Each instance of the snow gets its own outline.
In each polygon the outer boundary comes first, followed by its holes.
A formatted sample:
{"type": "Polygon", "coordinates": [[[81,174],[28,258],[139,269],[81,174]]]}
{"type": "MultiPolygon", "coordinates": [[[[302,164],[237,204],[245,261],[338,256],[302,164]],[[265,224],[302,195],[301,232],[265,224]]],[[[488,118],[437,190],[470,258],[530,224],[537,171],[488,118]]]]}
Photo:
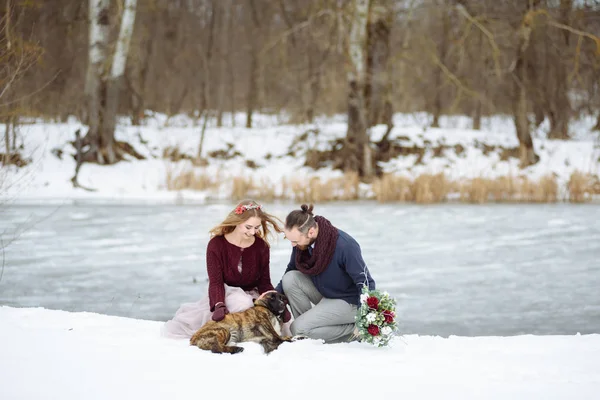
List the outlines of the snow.
{"type": "MultiPolygon", "coordinates": [[[[433,336],[410,334],[395,338],[389,348],[375,348],[363,343],[326,345],[314,339],[285,344],[268,357],[256,343],[243,344],[246,352],[236,355],[216,355],[189,346],[187,342],[160,337],[161,321],[142,319],[144,315],[173,314],[176,304],[195,299],[205,288],[202,264],[206,230],[231,206],[231,177],[246,176],[282,192],[284,180],[340,177],[342,172],[327,168],[317,171],[303,166],[302,149],[324,149],[327,141],[344,136],[346,128],[344,117],[322,118],[312,125],[288,125],[282,116],[256,115],[254,129],[245,129],[243,114],[225,117],[226,124],[235,118],[236,126],[208,127],[202,155],[232,145],[243,155],[229,160],[212,159],[209,166],[196,169],[220,183],[206,191],[167,191],[167,172],[192,169],[188,161],[173,163],[160,157],[170,145],[195,156],[201,127],[190,117],[153,114],[140,128],[122,120],[117,129],[117,140],[127,140],[148,159],[109,166],[83,165],[78,182],[96,191],[75,190],[70,181],[75,169],[71,141],[81,124],[73,119],[65,123],[33,121],[19,128],[23,156],[33,161],[25,168],[0,167],[0,231],[15,239],[3,253],[0,292],[0,399],[176,399],[197,397],[315,399],[333,398],[486,399],[596,399],[600,390],[600,335],[597,331],[597,223],[598,207],[557,206],[435,207],[358,204],[318,205],[318,211],[358,238],[377,282],[398,297],[402,332],[453,329],[471,335],[483,332],[511,336],[433,336]],[[296,136],[317,128],[295,157],[287,154],[296,136]],[[169,204],[202,203],[219,201],[204,208],[163,206],[169,204]],[[397,219],[399,228],[388,235],[391,217],[397,219]],[[107,314],[138,313],[137,319],[107,314]],[[246,166],[247,159],[259,164],[256,170],[246,166]],[[574,333],[578,331],[589,334],[558,335],[543,332],[574,333]],[[525,331],[540,335],[510,335],[525,331]],[[62,160],[52,153],[62,149],[62,160]],[[468,245],[470,252],[456,251],[468,245]],[[49,309],[58,304],[63,310],[49,309]]],[[[441,158],[427,151],[421,164],[415,165],[416,156],[398,157],[382,165],[387,172],[414,177],[424,173],[444,172],[453,180],[514,174],[535,178],[554,173],[562,186],[574,170],[599,174],[600,138],[590,130],[594,119],[586,118],[572,122],[573,141],[546,141],[544,124],[533,134],[540,163],[521,171],[515,159],[501,161],[497,149],[486,155],[481,145],[511,147],[518,145],[510,118],[500,116],[484,119],[481,132],[470,130],[467,117],[441,118],[442,128],[429,129],[430,115],[395,115],[393,138],[406,137],[406,145],[448,145],[441,158]],[[461,145],[466,150],[458,155],[451,147],[461,145]]],[[[277,282],[289,257],[289,245],[281,240],[272,247],[272,279],[277,282]]],[[[279,217],[289,210],[289,204],[271,206],[279,217]]],[[[370,132],[376,141],[386,130],[380,125],[370,132]]]]}
{"type": "Polygon", "coordinates": [[[6,400],[21,399],[177,399],[213,396],[232,398],[262,399],[272,397],[288,399],[365,398],[456,399],[596,399],[600,389],[600,335],[485,337],[438,337],[411,335],[394,339],[389,348],[377,348],[361,343],[326,345],[317,340],[307,340],[284,344],[270,355],[265,355],[257,343],[244,343],[245,352],[235,355],[216,355],[190,346],[186,340],[167,339],[160,336],[161,322],[139,320],[88,313],[76,313],[35,308],[0,307],[0,395],[6,400]]]}
{"type": "MultiPolygon", "coordinates": [[[[245,129],[242,114],[235,115],[236,125],[218,128],[211,122],[207,129],[202,156],[216,150],[225,150],[230,144],[243,155],[228,160],[209,158],[210,166],[193,168],[190,161],[171,162],[161,157],[167,147],[175,147],[192,156],[196,156],[201,129],[200,122],[187,116],[168,117],[153,113],[143,126],[132,126],[124,119],[117,126],[116,138],[130,142],[148,160],[123,162],[113,166],[83,165],[79,178],[80,185],[97,190],[93,192],[73,188],[70,180],[74,173],[73,147],[67,143],[73,140],[75,129],[84,128],[76,119],[65,123],[51,123],[39,121],[19,127],[24,149],[21,155],[32,160],[32,164],[20,169],[13,167],[0,169],[0,195],[9,201],[28,202],[70,202],[82,199],[100,201],[178,203],[231,199],[231,179],[236,176],[250,178],[258,185],[273,185],[276,195],[282,195],[285,181],[307,181],[314,176],[325,180],[342,176],[342,171],[325,168],[316,171],[304,165],[304,151],[309,148],[324,150],[329,140],[344,137],[347,128],[343,116],[319,119],[314,124],[288,125],[281,117],[257,115],[254,129],[245,129]],[[217,182],[215,187],[200,191],[168,191],[166,179],[169,171],[176,173],[193,169],[217,182]],[[287,155],[296,136],[310,130],[319,130],[319,135],[309,135],[309,140],[295,147],[296,156],[287,155]],[[54,149],[63,150],[62,160],[52,153],[54,149]],[[259,166],[255,169],[248,168],[246,161],[252,161],[259,166]]],[[[534,146],[541,162],[524,170],[519,169],[517,159],[500,160],[500,147],[484,155],[483,145],[510,148],[518,145],[512,122],[508,117],[497,116],[484,119],[481,132],[468,129],[469,120],[464,117],[448,117],[441,120],[442,128],[428,128],[428,116],[423,114],[405,115],[397,114],[391,138],[404,138],[403,144],[429,147],[420,164],[415,165],[416,155],[398,157],[381,164],[384,171],[413,178],[424,173],[444,172],[449,179],[462,180],[477,177],[526,176],[535,180],[547,174],[555,174],[560,187],[564,188],[572,172],[578,170],[585,173],[600,174],[600,136],[591,131],[594,121],[591,117],[574,121],[571,128],[575,138],[570,141],[550,141],[545,138],[546,126],[542,125],[534,134],[534,146]],[[440,145],[447,146],[442,157],[435,157],[431,148],[440,145]],[[456,152],[454,145],[463,145],[465,152],[456,152]]],[[[386,130],[386,126],[375,126],[371,132],[372,139],[378,140],[386,130]]],[[[363,197],[371,195],[371,190],[362,190],[363,197]]],[[[230,125],[232,117],[225,117],[225,122],[230,125]]]]}

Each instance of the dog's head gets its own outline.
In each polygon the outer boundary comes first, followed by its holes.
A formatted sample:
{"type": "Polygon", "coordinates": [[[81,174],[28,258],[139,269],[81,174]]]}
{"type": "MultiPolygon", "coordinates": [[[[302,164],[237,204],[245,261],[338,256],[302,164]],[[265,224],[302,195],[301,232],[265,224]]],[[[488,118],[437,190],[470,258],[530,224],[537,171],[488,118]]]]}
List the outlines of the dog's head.
{"type": "Polygon", "coordinates": [[[277,292],[268,292],[260,299],[255,301],[255,304],[261,305],[265,307],[271,311],[271,312],[277,316],[279,316],[285,311],[286,303],[287,305],[287,300],[285,296],[277,292]]]}

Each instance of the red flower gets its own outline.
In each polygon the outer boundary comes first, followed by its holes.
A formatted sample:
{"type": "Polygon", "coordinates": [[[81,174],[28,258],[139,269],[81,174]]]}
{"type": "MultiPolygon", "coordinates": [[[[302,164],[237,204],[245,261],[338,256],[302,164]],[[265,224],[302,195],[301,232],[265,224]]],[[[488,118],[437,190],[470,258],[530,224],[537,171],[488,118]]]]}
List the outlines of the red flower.
{"type": "Polygon", "coordinates": [[[234,210],[235,214],[240,215],[244,213],[245,209],[246,208],[242,205],[243,206],[239,206],[234,210]]]}
{"type": "Polygon", "coordinates": [[[371,324],[367,329],[370,335],[371,334],[373,336],[377,336],[379,333],[379,327],[376,325],[371,324]]]}
{"type": "Polygon", "coordinates": [[[394,320],[395,315],[392,311],[386,310],[382,312],[383,313],[385,320],[386,323],[392,323],[394,320]]]}
{"type": "Polygon", "coordinates": [[[377,309],[379,304],[379,300],[375,297],[370,296],[372,297],[367,298],[367,304],[369,307],[370,308],[375,310],[377,309]]]}

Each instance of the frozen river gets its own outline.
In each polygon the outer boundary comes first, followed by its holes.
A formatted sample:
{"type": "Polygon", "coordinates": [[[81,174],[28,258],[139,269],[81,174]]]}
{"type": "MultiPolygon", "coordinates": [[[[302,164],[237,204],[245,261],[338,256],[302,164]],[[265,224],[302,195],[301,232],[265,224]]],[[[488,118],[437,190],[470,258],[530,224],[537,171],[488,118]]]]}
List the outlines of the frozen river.
{"type": "MultiPolygon", "coordinates": [[[[492,205],[486,206],[450,205],[422,206],[394,204],[384,205],[369,202],[316,205],[315,212],[330,219],[333,224],[354,236],[361,245],[364,257],[379,288],[387,290],[397,299],[401,332],[434,335],[496,335],[600,333],[600,205],[492,205]]],[[[197,300],[207,292],[205,249],[210,228],[221,220],[229,209],[230,205],[123,205],[84,204],[55,206],[13,206],[0,210],[0,231],[6,250],[1,256],[0,305],[31,307],[36,306],[73,311],[89,311],[144,319],[163,320],[170,318],[181,303],[197,300]]],[[[272,246],[271,273],[274,286],[279,281],[289,258],[291,247],[282,237],[272,246]]],[[[283,218],[295,205],[264,205],[267,211],[283,218]]]]}

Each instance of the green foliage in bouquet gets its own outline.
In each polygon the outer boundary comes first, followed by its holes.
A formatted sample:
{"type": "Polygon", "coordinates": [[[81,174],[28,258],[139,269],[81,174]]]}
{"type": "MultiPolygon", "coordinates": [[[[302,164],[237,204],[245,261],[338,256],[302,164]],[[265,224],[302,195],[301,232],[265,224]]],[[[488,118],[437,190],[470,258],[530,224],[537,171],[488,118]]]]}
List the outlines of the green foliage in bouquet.
{"type": "Polygon", "coordinates": [[[395,315],[396,301],[388,293],[377,290],[369,290],[367,286],[363,286],[360,302],[356,318],[355,318],[359,336],[361,341],[369,343],[378,347],[382,347],[387,346],[397,330],[396,313],[395,315]]]}

